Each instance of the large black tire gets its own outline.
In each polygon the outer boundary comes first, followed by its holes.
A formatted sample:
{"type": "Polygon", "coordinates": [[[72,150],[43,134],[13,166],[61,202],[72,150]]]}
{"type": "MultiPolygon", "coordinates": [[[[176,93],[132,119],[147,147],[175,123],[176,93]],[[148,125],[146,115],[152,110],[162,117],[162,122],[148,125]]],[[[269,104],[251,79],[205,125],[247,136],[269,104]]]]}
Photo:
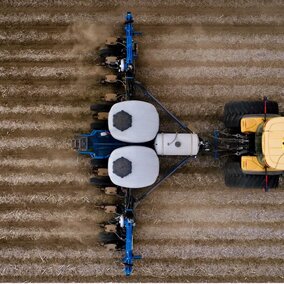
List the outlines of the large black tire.
{"type": "MultiPolygon", "coordinates": [[[[225,178],[225,182],[226,186],[234,188],[264,188],[265,184],[265,175],[251,175],[245,174],[242,172],[240,163],[237,161],[231,161],[226,163],[224,171],[225,178]]],[[[279,183],[279,176],[277,175],[275,176],[269,176],[268,181],[268,187],[271,188],[277,188],[279,183]]]]}
{"type": "Polygon", "coordinates": [[[91,132],[93,130],[106,130],[108,129],[108,125],[107,121],[95,121],[97,122],[92,122],[90,125],[91,132]]]}
{"type": "Polygon", "coordinates": [[[113,49],[111,48],[103,48],[98,51],[98,55],[103,58],[110,56],[113,56],[114,54],[113,49]]]}
{"type": "Polygon", "coordinates": [[[94,104],[90,106],[90,110],[92,111],[99,112],[108,112],[110,109],[112,105],[110,104],[94,104]]]}
{"type": "Polygon", "coordinates": [[[91,166],[96,169],[99,168],[107,168],[108,166],[108,159],[91,159],[91,166]]]}
{"type": "Polygon", "coordinates": [[[116,234],[112,233],[105,233],[101,232],[98,237],[99,239],[99,243],[102,244],[116,244],[116,249],[120,250],[124,248],[125,246],[125,242],[119,238],[116,234]]]}
{"type": "Polygon", "coordinates": [[[90,179],[90,184],[98,187],[104,187],[113,186],[113,184],[109,178],[110,177],[93,177],[91,178],[90,179]]]}
{"type": "Polygon", "coordinates": [[[109,56],[120,56],[124,53],[123,52],[121,45],[115,45],[113,46],[109,46],[105,48],[103,48],[98,51],[98,55],[103,59],[104,59],[109,56]]]}
{"type": "MultiPolygon", "coordinates": [[[[264,102],[262,101],[239,101],[237,102],[230,102],[225,105],[224,110],[224,123],[226,128],[238,130],[240,129],[240,121],[243,116],[247,114],[263,114],[264,112],[264,102]]],[[[279,114],[279,110],[278,103],[274,101],[267,101],[267,114],[279,114]]]]}
{"type": "Polygon", "coordinates": [[[109,233],[101,232],[98,237],[99,237],[99,241],[103,243],[112,243],[117,241],[120,240],[117,235],[113,233],[109,233]]]}

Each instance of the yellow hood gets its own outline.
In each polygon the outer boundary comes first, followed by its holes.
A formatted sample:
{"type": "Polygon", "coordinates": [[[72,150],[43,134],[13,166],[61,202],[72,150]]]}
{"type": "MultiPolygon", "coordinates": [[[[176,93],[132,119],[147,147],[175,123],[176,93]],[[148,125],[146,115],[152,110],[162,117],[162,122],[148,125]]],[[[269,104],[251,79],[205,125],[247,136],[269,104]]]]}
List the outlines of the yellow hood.
{"type": "Polygon", "coordinates": [[[276,117],[278,118],[273,118],[267,122],[264,128],[262,139],[262,149],[267,165],[272,168],[279,170],[284,170],[284,117],[276,117]]]}

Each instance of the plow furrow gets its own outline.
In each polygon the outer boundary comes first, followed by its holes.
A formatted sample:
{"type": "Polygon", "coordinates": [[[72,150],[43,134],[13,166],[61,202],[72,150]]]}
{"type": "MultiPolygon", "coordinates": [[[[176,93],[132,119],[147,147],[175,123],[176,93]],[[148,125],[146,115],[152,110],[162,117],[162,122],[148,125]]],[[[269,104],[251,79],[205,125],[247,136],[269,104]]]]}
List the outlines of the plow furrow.
{"type": "MultiPolygon", "coordinates": [[[[264,245],[257,247],[250,247],[238,245],[231,245],[229,248],[221,245],[217,246],[200,246],[196,245],[174,246],[160,246],[160,252],[159,250],[159,246],[151,245],[137,245],[137,250],[143,252],[144,257],[159,259],[161,260],[175,257],[186,260],[222,259],[238,259],[239,261],[244,260],[244,262],[248,259],[252,260],[255,258],[259,260],[276,258],[280,260],[284,258],[284,252],[279,250],[278,246],[272,245],[264,245]]],[[[42,259],[45,262],[68,260],[74,260],[79,262],[81,258],[94,261],[102,259],[108,259],[113,256],[104,250],[96,247],[95,249],[80,250],[68,249],[55,250],[39,248],[34,248],[27,251],[21,248],[14,248],[0,249],[1,255],[1,260],[12,260],[13,262],[20,261],[18,262],[30,261],[37,262],[42,259]]]]}
{"type": "Polygon", "coordinates": [[[152,86],[151,91],[156,94],[157,92],[157,97],[161,99],[166,102],[170,102],[178,100],[183,102],[183,100],[189,104],[191,104],[199,100],[205,100],[211,102],[223,102],[223,104],[232,98],[232,97],[245,100],[251,98],[257,98],[264,95],[269,96],[270,100],[281,99],[284,103],[284,99],[280,98],[284,95],[283,87],[270,85],[269,86],[259,85],[218,85],[206,86],[195,84],[187,84],[185,85],[174,86],[176,87],[166,85],[162,86],[152,86]]]}
{"type": "MultiPolygon", "coordinates": [[[[221,208],[232,210],[239,208],[238,210],[244,209],[248,210],[247,207],[261,210],[263,208],[278,207],[283,205],[282,191],[280,190],[273,191],[266,195],[260,193],[257,189],[250,192],[243,190],[229,191],[226,189],[220,190],[213,194],[209,193],[213,190],[190,191],[190,198],[188,198],[188,191],[175,191],[170,188],[164,187],[162,186],[159,192],[154,193],[152,199],[143,201],[143,207],[149,208],[153,207],[159,200],[159,206],[165,207],[168,206],[172,207],[177,205],[186,206],[193,209],[211,207],[221,208]],[[168,199],[168,195],[172,195],[173,199],[168,199]],[[276,197],[281,197],[276,201],[274,201],[276,197]]],[[[25,205],[29,204],[30,208],[34,206],[48,206],[49,203],[58,206],[63,206],[67,204],[74,206],[93,204],[95,204],[99,199],[111,201],[111,199],[102,194],[99,194],[99,190],[91,185],[88,191],[85,187],[83,190],[77,191],[73,190],[72,195],[68,193],[68,188],[63,191],[60,187],[55,195],[53,188],[45,189],[45,191],[36,193],[27,193],[23,196],[19,193],[3,193],[0,197],[0,204],[2,204],[3,208],[8,205],[12,206],[25,205]]]]}
{"type": "Polygon", "coordinates": [[[85,238],[90,238],[92,237],[95,242],[96,238],[97,237],[93,237],[98,233],[98,228],[90,228],[89,224],[86,225],[82,224],[81,226],[77,226],[78,230],[74,230],[75,222],[68,227],[63,225],[62,229],[56,228],[19,228],[10,226],[9,228],[1,228],[0,231],[2,240],[17,239],[23,238],[24,239],[35,240],[33,241],[40,240],[49,239],[49,238],[53,239],[55,238],[63,240],[66,239],[74,239],[79,241],[85,238]]]}
{"type": "Polygon", "coordinates": [[[255,258],[259,261],[265,259],[271,259],[275,258],[282,259],[284,258],[284,252],[282,249],[280,252],[278,246],[268,245],[262,245],[257,247],[241,246],[237,244],[228,246],[220,245],[214,246],[206,245],[202,246],[196,245],[172,246],[165,246],[145,245],[140,247],[138,244],[137,248],[139,251],[143,251],[143,255],[149,257],[153,257],[159,259],[175,258],[186,259],[235,259],[237,258],[244,261],[251,258],[255,258]]]}
{"type": "MultiPolygon", "coordinates": [[[[206,15],[186,15],[189,11],[182,10],[178,15],[163,15],[163,17],[157,17],[154,13],[140,14],[136,16],[136,24],[153,25],[217,25],[282,25],[284,22],[281,9],[274,11],[271,15],[267,12],[260,15],[256,13],[251,12],[251,15],[239,15],[232,11],[229,15],[218,15],[217,10],[214,14],[209,13],[206,15]],[[185,15],[180,15],[181,12],[185,15]]],[[[50,13],[22,13],[21,17],[15,13],[11,13],[8,15],[1,15],[0,20],[0,26],[9,25],[56,25],[67,26],[72,23],[81,21],[107,24],[111,23],[116,24],[120,23],[121,19],[120,13],[117,13],[110,18],[108,17],[108,13],[104,12],[99,12],[95,14],[83,13],[50,13]]]]}
{"type": "MultiPolygon", "coordinates": [[[[278,208],[274,205],[275,208],[260,208],[256,209],[252,207],[253,208],[231,208],[226,206],[223,208],[212,208],[209,204],[206,208],[186,207],[181,206],[181,210],[177,209],[171,211],[167,206],[165,207],[157,205],[157,206],[150,208],[147,206],[145,206],[136,212],[138,212],[139,219],[150,222],[152,220],[154,223],[159,224],[164,222],[175,223],[180,222],[183,224],[190,224],[193,222],[209,222],[221,224],[224,223],[241,223],[241,222],[249,224],[250,223],[260,223],[264,222],[273,224],[275,222],[279,224],[284,221],[284,214],[279,211],[282,205],[281,204],[278,208]]],[[[177,204],[172,207],[177,208],[178,204],[177,204]]]]}
{"type": "Polygon", "coordinates": [[[173,190],[171,187],[162,186],[160,191],[155,192],[150,200],[145,200],[142,205],[154,206],[158,201],[160,205],[161,204],[167,204],[171,205],[177,202],[181,205],[187,205],[190,209],[192,205],[195,207],[213,205],[220,207],[230,207],[235,208],[239,206],[247,209],[255,206],[260,207],[266,208],[267,205],[272,207],[275,206],[280,206],[284,204],[284,193],[282,190],[278,190],[272,191],[268,194],[261,193],[258,189],[253,190],[249,191],[245,190],[228,190],[227,188],[221,189],[213,194],[209,194],[212,190],[211,188],[207,188],[207,190],[197,191],[190,191],[190,195],[187,191],[182,192],[173,190]],[[170,194],[173,198],[171,199],[167,198],[170,194]]]}
{"type": "MultiPolygon", "coordinates": [[[[157,34],[153,33],[153,29],[146,26],[142,26],[143,32],[145,29],[145,34],[139,41],[147,48],[161,46],[162,49],[165,46],[174,48],[195,49],[209,49],[216,48],[232,50],[245,48],[252,49],[265,49],[266,51],[279,49],[279,52],[283,51],[284,46],[283,31],[280,27],[273,30],[269,29],[266,31],[263,27],[260,29],[255,26],[248,29],[236,27],[227,29],[222,28],[222,32],[217,26],[191,27],[188,28],[190,32],[185,34],[183,28],[177,27],[154,27],[160,32],[157,34]],[[168,32],[169,29],[175,32],[168,32]]],[[[4,47],[9,43],[10,51],[14,47],[23,48],[23,44],[26,47],[40,49],[43,53],[44,49],[49,52],[51,46],[56,49],[65,48],[71,48],[75,51],[74,45],[82,44],[82,41],[86,40],[84,36],[79,37],[73,30],[60,27],[60,26],[42,30],[40,26],[36,27],[25,27],[25,32],[12,29],[0,29],[0,41],[4,47]]]]}
{"type": "Polygon", "coordinates": [[[155,61],[159,61],[167,59],[169,61],[180,61],[186,63],[186,61],[207,62],[219,63],[217,62],[226,63],[241,63],[247,66],[251,63],[258,62],[263,62],[269,66],[270,62],[277,61],[284,61],[284,51],[275,51],[263,49],[236,49],[238,50],[226,49],[225,54],[223,49],[192,49],[188,48],[187,50],[181,49],[175,49],[173,48],[169,49],[165,48],[153,49],[148,49],[146,48],[143,52],[143,60],[147,60],[146,55],[150,53],[155,54],[155,61]]]}
{"type": "Polygon", "coordinates": [[[0,162],[0,166],[2,167],[29,168],[37,168],[41,169],[52,168],[58,169],[56,168],[72,168],[80,166],[89,166],[89,161],[85,160],[83,161],[75,158],[61,159],[50,159],[44,158],[36,159],[32,159],[10,158],[2,158],[0,162]]]}
{"type": "MultiPolygon", "coordinates": [[[[261,276],[267,276],[267,275],[281,278],[283,271],[276,266],[270,267],[268,262],[257,266],[252,264],[244,263],[245,264],[235,263],[233,267],[227,264],[220,264],[216,263],[212,264],[203,264],[197,263],[190,266],[186,264],[179,264],[178,269],[176,268],[176,264],[163,263],[163,262],[155,264],[153,261],[140,268],[138,275],[144,275],[144,276],[158,273],[160,277],[175,276],[202,276],[215,275],[216,278],[222,276],[248,276],[252,277],[261,276]]],[[[81,264],[74,265],[62,264],[52,264],[47,266],[43,264],[29,264],[31,265],[24,264],[12,265],[6,264],[2,266],[2,276],[8,275],[21,276],[51,276],[56,275],[57,277],[77,275],[78,276],[100,276],[104,275],[109,276],[114,276],[118,275],[119,268],[119,264],[113,264],[111,268],[108,263],[102,264],[88,263],[83,265],[81,264]]]]}
{"type": "MultiPolygon", "coordinates": [[[[219,77],[233,79],[236,77],[240,77],[261,78],[263,79],[271,77],[276,78],[280,78],[284,76],[284,70],[281,68],[274,68],[242,67],[225,67],[221,68],[211,67],[203,66],[205,67],[197,67],[165,68],[155,69],[150,71],[153,72],[153,78],[162,78],[187,79],[201,77],[210,79],[211,78],[217,78],[219,77]]],[[[149,75],[150,70],[146,67],[147,68],[141,68],[140,72],[145,78],[147,72],[149,75]]]]}
{"type": "Polygon", "coordinates": [[[102,4],[99,0],[79,0],[60,1],[58,0],[53,3],[47,2],[43,2],[39,0],[30,0],[26,1],[20,0],[14,0],[12,1],[4,0],[2,5],[5,7],[47,7],[63,7],[61,8],[77,6],[90,7],[102,7],[100,6],[108,7],[108,5],[116,7],[116,6],[121,5],[122,7],[126,4],[130,7],[134,8],[138,6],[141,7],[157,7],[164,6],[169,7],[173,6],[192,7],[217,7],[221,8],[226,7],[234,7],[247,8],[251,7],[255,8],[256,4],[261,8],[278,7],[284,7],[282,0],[272,0],[268,2],[262,1],[251,0],[241,1],[236,2],[232,0],[226,1],[203,0],[201,1],[195,0],[188,2],[184,2],[184,0],[177,0],[173,2],[169,0],[160,0],[150,1],[136,0],[130,3],[126,0],[112,0],[102,4]]]}
{"type": "Polygon", "coordinates": [[[137,228],[137,239],[141,240],[160,239],[165,239],[169,238],[172,239],[195,240],[209,240],[207,239],[223,241],[224,240],[255,240],[253,239],[264,240],[270,239],[279,240],[283,240],[283,230],[267,227],[264,225],[260,227],[250,224],[249,226],[245,225],[233,226],[227,225],[222,228],[208,227],[201,227],[201,228],[188,224],[185,225],[179,224],[175,227],[172,223],[167,226],[161,224],[144,226],[143,228],[137,228]]]}
{"type": "MultiPolygon", "coordinates": [[[[81,191],[72,191],[72,195],[66,191],[65,193],[59,190],[55,193],[50,189],[49,191],[34,193],[28,193],[23,196],[19,193],[10,193],[4,194],[0,196],[0,202],[3,206],[3,208],[7,205],[14,206],[25,205],[29,204],[30,208],[33,206],[49,205],[64,206],[68,204],[76,206],[85,205],[95,205],[95,201],[96,202],[101,199],[105,199],[105,196],[97,194],[96,196],[87,192],[87,190],[85,189],[81,191]]],[[[92,192],[99,192],[95,187],[92,192]]]]}
{"type": "Polygon", "coordinates": [[[36,175],[31,174],[27,173],[21,173],[19,174],[1,174],[0,177],[0,184],[4,185],[17,186],[15,185],[42,184],[63,184],[61,183],[68,184],[84,184],[88,183],[88,175],[76,175],[75,177],[73,173],[72,173],[60,175],[52,174],[46,174],[44,173],[36,175]]]}
{"type": "MultiPolygon", "coordinates": [[[[147,54],[151,53],[155,54],[155,61],[152,63],[167,59],[167,61],[179,62],[183,62],[185,66],[189,62],[198,62],[202,63],[206,62],[219,63],[239,63],[248,66],[248,64],[259,63],[263,62],[263,64],[268,66],[279,61],[284,61],[284,51],[279,51],[263,49],[226,49],[225,55],[223,49],[201,49],[203,48],[195,49],[189,49],[185,50],[180,48],[176,49],[157,48],[153,49],[145,48],[142,53],[141,57],[143,61],[148,61],[148,58],[147,54]]],[[[0,50],[0,60],[3,62],[12,62],[16,61],[23,62],[71,62],[83,60],[85,57],[74,50],[70,49],[65,50],[61,48],[60,50],[49,49],[41,50],[30,49],[24,50],[10,50],[4,49],[0,50]]],[[[95,59],[95,55],[91,56],[95,59]]]]}
{"type": "MultiPolygon", "coordinates": [[[[284,40],[282,32],[278,34],[264,33],[255,33],[253,37],[250,32],[246,33],[242,32],[236,33],[234,29],[220,33],[219,31],[212,33],[213,29],[209,27],[204,28],[202,27],[192,27],[190,33],[184,34],[182,29],[177,29],[175,34],[165,34],[162,32],[158,35],[147,34],[141,39],[142,43],[148,46],[151,45],[156,46],[158,45],[170,47],[183,47],[187,46],[186,51],[191,48],[191,50],[204,48],[204,54],[206,50],[217,46],[221,49],[231,52],[230,47],[238,53],[238,49],[248,47],[252,48],[257,47],[260,51],[262,46],[265,46],[265,51],[268,51],[276,46],[281,50],[284,46],[284,40]]],[[[226,56],[226,52],[222,55],[226,56]]]]}
{"type": "Polygon", "coordinates": [[[72,100],[82,100],[90,97],[91,100],[95,101],[98,97],[106,92],[110,92],[112,88],[103,87],[99,85],[90,87],[85,86],[79,82],[76,84],[72,83],[64,85],[53,83],[47,85],[40,83],[42,84],[34,85],[36,84],[16,85],[17,84],[11,85],[12,84],[4,85],[0,85],[1,99],[16,100],[25,100],[29,97],[33,97],[41,100],[50,99],[59,100],[61,99],[65,101],[72,100]]]}
{"type": "MultiPolygon", "coordinates": [[[[192,226],[209,227],[211,223],[217,227],[221,227],[227,224],[237,227],[244,224],[248,226],[249,224],[255,225],[259,224],[260,228],[263,224],[268,227],[275,228],[283,221],[284,216],[280,213],[278,208],[269,208],[265,211],[261,208],[252,208],[250,211],[246,209],[237,209],[233,207],[215,208],[209,205],[204,208],[200,208],[193,206],[189,209],[181,209],[174,212],[170,210],[165,206],[157,206],[155,208],[144,205],[143,209],[138,210],[137,216],[142,224],[150,223],[151,219],[154,224],[167,226],[171,223],[178,225],[187,226],[194,225],[192,226]],[[169,214],[165,214],[168,209],[169,214]],[[206,212],[210,214],[208,216],[206,212]]],[[[94,222],[94,225],[114,216],[108,216],[101,211],[101,213],[95,212],[99,208],[95,205],[103,202],[97,198],[83,203],[80,209],[78,202],[77,216],[75,209],[67,211],[57,203],[51,204],[56,206],[51,206],[46,209],[41,209],[40,204],[36,204],[36,199],[31,203],[29,211],[18,206],[13,210],[0,212],[1,222],[28,222],[37,221],[57,222],[68,221],[72,224],[72,220],[76,221],[85,220],[94,222]]],[[[65,202],[71,207],[70,200],[65,202]]],[[[5,210],[5,206],[3,206],[2,210],[5,210]]],[[[174,207],[178,206],[175,203],[174,207]]],[[[43,203],[42,207],[45,207],[43,203]]]]}
{"type": "Polygon", "coordinates": [[[58,105],[39,104],[41,105],[33,106],[27,106],[19,105],[10,107],[8,106],[0,106],[0,115],[13,114],[18,114],[16,115],[25,114],[43,114],[47,115],[54,114],[71,114],[76,115],[88,112],[89,113],[90,113],[89,108],[89,104],[85,104],[84,106],[58,105]]]}
{"type": "Polygon", "coordinates": [[[78,129],[88,128],[88,123],[82,123],[66,121],[59,122],[51,121],[38,122],[24,121],[26,122],[21,121],[7,120],[4,120],[0,121],[0,126],[1,130],[29,130],[38,131],[45,130],[54,131],[67,129],[71,130],[78,129]]]}
{"type": "Polygon", "coordinates": [[[0,141],[0,151],[9,150],[19,149],[21,150],[29,148],[38,148],[57,149],[69,149],[70,147],[70,140],[63,141],[61,140],[48,137],[43,138],[34,138],[22,137],[18,137],[18,139],[17,140],[8,138],[1,138],[0,141]]]}
{"type": "Polygon", "coordinates": [[[35,50],[31,49],[27,50],[13,50],[9,49],[11,50],[0,50],[0,61],[3,62],[13,62],[17,61],[18,62],[57,62],[55,63],[62,62],[70,62],[78,60],[80,60],[80,56],[73,53],[72,49],[70,49],[57,51],[45,49],[46,50],[35,50]]]}
{"type": "Polygon", "coordinates": [[[12,46],[18,44],[21,48],[22,44],[27,45],[27,44],[36,46],[40,45],[44,45],[43,49],[48,46],[52,46],[61,44],[67,44],[72,45],[76,39],[66,32],[64,27],[64,31],[60,31],[58,27],[52,30],[48,31],[39,31],[35,29],[36,27],[31,28],[33,29],[23,31],[13,30],[6,29],[0,30],[0,42],[4,47],[7,43],[12,46]]]}
{"type": "Polygon", "coordinates": [[[99,230],[99,219],[103,220],[107,218],[107,217],[103,212],[99,213],[100,212],[94,212],[96,209],[94,205],[93,211],[90,207],[89,209],[83,207],[81,208],[70,210],[64,210],[64,208],[60,209],[62,210],[54,209],[52,211],[52,207],[48,210],[49,209],[41,210],[39,207],[39,211],[35,211],[29,210],[18,209],[14,210],[10,210],[7,212],[0,212],[0,218],[1,222],[12,222],[16,223],[27,222],[42,222],[44,225],[44,222],[54,222],[59,223],[59,227],[61,225],[62,228],[69,225],[70,229],[72,229],[72,225],[78,223],[82,222],[82,227],[85,221],[93,222],[93,228],[99,230]],[[96,218],[98,219],[96,222],[96,218]]]}
{"type": "Polygon", "coordinates": [[[45,67],[47,66],[39,67],[35,67],[31,66],[29,67],[23,66],[25,67],[0,67],[0,79],[12,79],[16,80],[18,79],[33,78],[38,80],[43,79],[54,80],[52,79],[63,80],[74,79],[93,77],[94,80],[99,75],[98,67],[76,67],[72,66],[66,67],[45,67]]]}

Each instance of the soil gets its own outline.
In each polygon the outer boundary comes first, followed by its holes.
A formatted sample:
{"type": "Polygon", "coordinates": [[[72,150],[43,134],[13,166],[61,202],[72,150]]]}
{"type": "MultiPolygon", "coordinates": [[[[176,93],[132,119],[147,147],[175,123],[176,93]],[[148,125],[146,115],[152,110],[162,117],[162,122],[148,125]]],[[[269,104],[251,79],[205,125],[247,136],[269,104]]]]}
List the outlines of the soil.
{"type": "Polygon", "coordinates": [[[75,133],[88,132],[91,119],[89,106],[112,88],[99,86],[99,80],[106,71],[94,65],[95,52],[108,36],[119,35],[122,31],[123,16],[128,9],[134,14],[135,28],[144,34],[136,39],[139,43],[139,57],[137,63],[137,78],[175,114],[203,137],[209,138],[215,128],[222,129],[223,105],[230,100],[259,100],[265,95],[279,102],[280,108],[284,112],[284,2],[280,0],[264,1],[251,0],[231,1],[216,0],[134,1],[62,0],[50,1],[28,0],[3,0],[0,4],[0,205],[0,281],[11,282],[75,281],[86,282],[108,281],[135,282],[217,282],[284,282],[284,212],[284,184],[282,179],[278,189],[265,194],[261,190],[232,190],[225,187],[222,172],[223,160],[217,161],[210,157],[199,156],[158,188],[137,210],[137,226],[135,234],[135,252],[143,254],[143,259],[135,264],[132,278],[124,278],[120,259],[122,254],[107,252],[97,244],[98,224],[110,218],[95,207],[96,205],[115,200],[105,196],[89,184],[90,170],[88,158],[78,156],[71,148],[71,140],[75,133]]]}

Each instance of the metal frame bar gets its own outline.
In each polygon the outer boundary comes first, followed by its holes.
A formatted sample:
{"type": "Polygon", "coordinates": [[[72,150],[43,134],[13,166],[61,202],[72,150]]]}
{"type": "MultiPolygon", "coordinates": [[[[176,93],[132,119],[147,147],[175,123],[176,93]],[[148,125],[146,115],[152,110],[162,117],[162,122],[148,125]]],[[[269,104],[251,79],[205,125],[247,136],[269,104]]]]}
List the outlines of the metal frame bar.
{"type": "Polygon", "coordinates": [[[126,20],[125,24],[126,42],[126,69],[128,69],[129,65],[133,65],[133,43],[134,28],[133,27],[133,18],[131,12],[127,12],[127,14],[125,18],[126,20]]]}
{"type": "Polygon", "coordinates": [[[137,81],[135,81],[135,85],[138,86],[143,93],[144,96],[148,96],[149,97],[163,109],[167,114],[169,116],[186,132],[189,133],[195,133],[191,130],[182,122],[172,113],[157,99],[139,82],[137,81]]]}
{"type": "MultiPolygon", "coordinates": [[[[136,198],[132,193],[132,188],[125,188],[126,192],[124,202],[124,212],[120,213],[124,219],[123,229],[125,233],[124,237],[125,241],[124,256],[122,260],[124,265],[124,271],[126,276],[130,276],[132,272],[134,260],[141,259],[141,256],[133,254],[133,232],[135,224],[134,211],[141,201],[145,199],[149,195],[164,181],[188,162],[190,158],[195,158],[195,156],[185,156],[183,159],[168,169],[168,171],[156,181],[156,183],[146,190],[146,191],[136,198]]],[[[126,13],[124,29],[126,37],[125,80],[126,93],[125,96],[127,100],[135,91],[135,87],[139,88],[145,97],[152,99],[167,115],[177,123],[182,130],[188,133],[194,133],[190,129],[173,114],[139,82],[135,81],[135,58],[137,57],[136,50],[134,50],[133,36],[142,34],[134,31],[133,22],[133,17],[130,11],[126,13]]],[[[94,130],[89,134],[81,135],[81,137],[91,137],[98,131],[103,131],[101,130],[94,130]]],[[[93,152],[81,152],[81,154],[88,154],[93,158],[105,158],[103,157],[94,156],[93,152]]],[[[109,143],[102,143],[104,145],[109,143]]],[[[101,143],[95,143],[98,145],[101,143]]]]}
{"type": "Polygon", "coordinates": [[[134,208],[136,208],[142,200],[146,198],[149,195],[164,181],[173,174],[179,169],[183,166],[192,158],[192,159],[196,157],[194,156],[186,156],[186,157],[176,164],[169,169],[167,173],[163,176],[151,187],[144,193],[139,196],[140,197],[135,198],[135,204],[134,208]]]}

